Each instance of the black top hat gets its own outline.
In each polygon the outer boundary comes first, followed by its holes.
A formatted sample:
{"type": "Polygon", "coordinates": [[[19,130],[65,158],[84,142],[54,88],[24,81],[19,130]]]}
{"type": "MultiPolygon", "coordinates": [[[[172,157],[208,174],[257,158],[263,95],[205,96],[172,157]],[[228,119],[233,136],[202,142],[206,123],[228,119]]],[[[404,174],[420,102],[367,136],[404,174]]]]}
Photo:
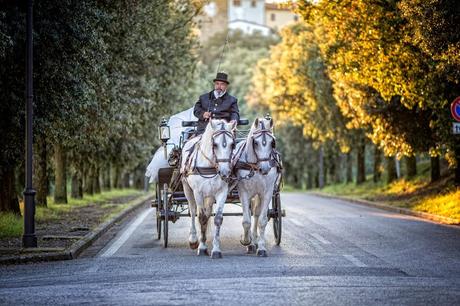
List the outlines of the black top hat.
{"type": "Polygon", "coordinates": [[[213,82],[217,81],[221,81],[226,83],[229,84],[228,77],[228,75],[227,74],[222,72],[218,72],[215,79],[214,78],[213,82]]]}

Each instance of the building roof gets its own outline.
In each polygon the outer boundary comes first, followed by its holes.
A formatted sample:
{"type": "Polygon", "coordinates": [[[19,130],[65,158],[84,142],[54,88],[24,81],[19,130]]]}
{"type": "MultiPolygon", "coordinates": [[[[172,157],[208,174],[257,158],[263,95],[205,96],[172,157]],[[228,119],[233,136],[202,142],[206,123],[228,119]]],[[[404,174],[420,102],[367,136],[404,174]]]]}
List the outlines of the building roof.
{"type": "Polygon", "coordinates": [[[272,10],[287,11],[291,11],[294,7],[294,5],[285,3],[265,3],[265,8],[268,10],[272,10]]]}

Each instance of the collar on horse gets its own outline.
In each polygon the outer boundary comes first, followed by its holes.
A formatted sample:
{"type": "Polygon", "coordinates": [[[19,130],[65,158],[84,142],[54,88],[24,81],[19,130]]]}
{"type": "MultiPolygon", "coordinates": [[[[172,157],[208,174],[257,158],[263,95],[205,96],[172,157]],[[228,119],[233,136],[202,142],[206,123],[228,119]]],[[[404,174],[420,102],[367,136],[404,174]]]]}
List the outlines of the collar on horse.
{"type": "Polygon", "coordinates": [[[234,171],[241,169],[251,171],[247,176],[240,178],[243,179],[248,179],[255,175],[255,171],[260,171],[259,163],[263,161],[268,161],[271,168],[276,167],[279,174],[282,169],[282,165],[280,156],[279,152],[275,148],[275,138],[270,130],[265,128],[264,124],[265,123],[261,122],[263,128],[253,133],[252,137],[252,141],[254,144],[254,140],[262,136],[262,144],[266,145],[267,141],[266,137],[271,137],[273,142],[272,143],[272,150],[268,158],[259,158],[254,149],[254,154],[256,157],[256,162],[252,163],[245,161],[240,161],[239,157],[246,146],[246,143],[243,144],[235,155],[237,156],[237,160],[234,167],[234,171]]]}
{"type": "Polygon", "coordinates": [[[221,128],[221,129],[213,133],[212,138],[212,144],[213,142],[212,151],[212,159],[208,158],[208,156],[201,149],[200,143],[202,140],[202,136],[189,150],[190,154],[188,155],[185,167],[191,169],[185,172],[185,176],[192,175],[199,175],[204,178],[212,178],[218,175],[218,163],[223,162],[231,162],[232,158],[232,152],[229,158],[220,159],[216,157],[214,149],[214,139],[220,135],[224,135],[223,143],[223,147],[227,147],[227,141],[226,136],[233,138],[235,137],[232,132],[225,130],[223,122],[221,128]],[[200,151],[203,156],[211,165],[210,167],[198,167],[197,164],[198,154],[200,151]],[[193,167],[191,167],[191,154],[195,148],[196,145],[198,145],[195,156],[194,161],[193,167]]]}

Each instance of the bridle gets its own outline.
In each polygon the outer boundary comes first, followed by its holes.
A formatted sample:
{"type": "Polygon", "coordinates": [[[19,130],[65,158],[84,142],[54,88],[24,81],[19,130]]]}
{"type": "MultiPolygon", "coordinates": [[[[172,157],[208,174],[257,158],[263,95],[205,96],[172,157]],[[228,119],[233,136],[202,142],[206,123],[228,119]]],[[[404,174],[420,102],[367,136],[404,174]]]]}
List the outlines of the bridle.
{"type": "Polygon", "coordinates": [[[222,145],[225,149],[227,146],[227,136],[232,139],[235,140],[235,138],[234,133],[231,132],[224,129],[223,124],[221,130],[214,132],[212,136],[212,151],[214,159],[216,163],[225,162],[230,162],[232,159],[233,150],[235,145],[234,141],[232,145],[233,146],[230,154],[229,158],[220,159],[216,157],[215,150],[216,143],[215,142],[215,138],[216,138],[221,135],[224,137],[222,145]]]}
{"type": "Polygon", "coordinates": [[[263,128],[253,133],[252,138],[252,145],[254,149],[256,144],[255,140],[261,137],[262,137],[262,144],[264,147],[267,143],[267,137],[271,137],[272,139],[272,150],[267,158],[259,158],[255,149],[254,150],[254,154],[256,157],[256,163],[254,164],[259,164],[259,162],[269,161],[272,160],[271,154],[272,152],[276,147],[276,140],[271,130],[270,129],[266,129],[264,124],[265,123],[261,122],[262,127],[263,128]]]}
{"type": "Polygon", "coordinates": [[[235,140],[235,136],[233,132],[225,130],[223,122],[221,128],[221,129],[212,133],[212,156],[210,159],[201,149],[200,144],[198,144],[197,152],[195,157],[194,166],[188,174],[194,174],[199,175],[204,178],[213,178],[219,174],[222,180],[226,181],[230,178],[225,178],[219,173],[218,168],[218,164],[221,163],[226,162],[230,163],[232,159],[233,149],[232,149],[229,157],[220,159],[216,156],[215,148],[216,144],[215,139],[223,134],[223,141],[222,145],[225,149],[228,145],[227,140],[227,136],[231,139],[235,140]],[[199,151],[203,156],[211,165],[211,167],[197,167],[198,153],[199,151]]]}

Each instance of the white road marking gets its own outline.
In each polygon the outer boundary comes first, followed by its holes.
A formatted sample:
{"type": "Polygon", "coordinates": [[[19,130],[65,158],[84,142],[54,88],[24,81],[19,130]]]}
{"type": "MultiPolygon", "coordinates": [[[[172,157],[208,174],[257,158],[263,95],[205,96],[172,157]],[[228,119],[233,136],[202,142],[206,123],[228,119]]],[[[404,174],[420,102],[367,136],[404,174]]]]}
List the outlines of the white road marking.
{"type": "Polygon", "coordinates": [[[314,233],[309,234],[319,241],[324,244],[331,244],[331,242],[330,242],[320,235],[321,234],[315,233],[314,233]]]}
{"type": "Polygon", "coordinates": [[[148,209],[137,218],[115,242],[103,253],[99,256],[102,257],[109,257],[116,253],[120,248],[130,237],[137,228],[144,220],[151,211],[152,210],[148,209]]]}
{"type": "Polygon", "coordinates": [[[295,219],[287,219],[289,220],[295,225],[299,227],[304,227],[304,225],[297,220],[295,219]]]}
{"type": "Polygon", "coordinates": [[[355,266],[360,267],[367,267],[367,265],[362,262],[358,259],[352,255],[343,255],[343,257],[344,257],[350,262],[354,264],[355,266]]]}

